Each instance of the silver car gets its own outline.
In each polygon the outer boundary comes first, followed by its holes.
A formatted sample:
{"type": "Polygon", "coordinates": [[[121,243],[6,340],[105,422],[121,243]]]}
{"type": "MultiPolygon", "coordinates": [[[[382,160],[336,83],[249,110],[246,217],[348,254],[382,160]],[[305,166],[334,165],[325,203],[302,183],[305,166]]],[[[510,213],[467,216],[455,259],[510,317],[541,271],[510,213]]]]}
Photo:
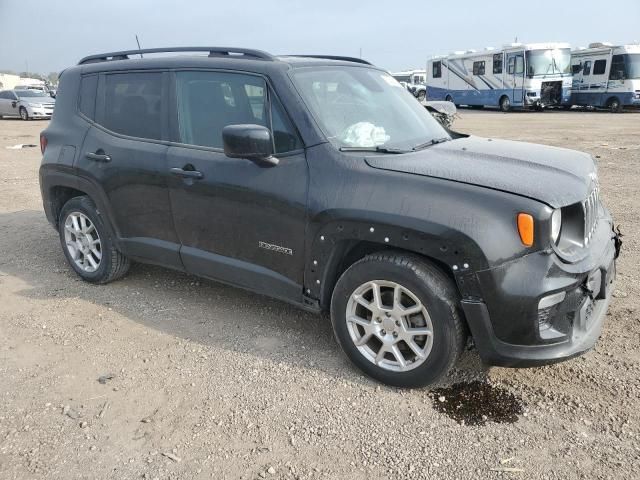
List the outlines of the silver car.
{"type": "Polygon", "coordinates": [[[18,116],[24,120],[28,120],[34,118],[51,118],[55,104],[55,99],[42,91],[34,90],[19,90],[6,90],[0,92],[0,117],[5,116],[18,116]]]}

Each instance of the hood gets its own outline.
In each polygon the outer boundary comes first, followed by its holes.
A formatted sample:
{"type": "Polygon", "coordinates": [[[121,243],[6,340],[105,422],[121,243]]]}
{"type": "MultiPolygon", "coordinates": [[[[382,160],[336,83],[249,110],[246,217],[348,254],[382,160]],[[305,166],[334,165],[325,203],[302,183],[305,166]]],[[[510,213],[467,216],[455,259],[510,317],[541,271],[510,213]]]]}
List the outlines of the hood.
{"type": "Polygon", "coordinates": [[[438,144],[420,151],[405,154],[368,156],[365,160],[368,165],[374,168],[444,179],[494,189],[527,197],[546,203],[555,209],[585,200],[597,180],[595,163],[589,154],[573,150],[521,142],[489,139],[472,136],[438,144]]]}

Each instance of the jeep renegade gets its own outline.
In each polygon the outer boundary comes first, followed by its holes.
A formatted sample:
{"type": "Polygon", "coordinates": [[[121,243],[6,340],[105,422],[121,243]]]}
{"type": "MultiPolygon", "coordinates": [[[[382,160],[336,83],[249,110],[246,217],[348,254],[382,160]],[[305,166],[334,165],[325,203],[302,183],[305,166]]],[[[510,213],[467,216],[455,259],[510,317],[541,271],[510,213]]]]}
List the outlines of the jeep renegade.
{"type": "Polygon", "coordinates": [[[350,360],[369,376],[390,385],[413,387],[431,384],[453,367],[469,336],[486,364],[515,367],[534,366],[567,359],[591,349],[599,337],[611,294],[620,242],[600,198],[596,166],[591,155],[561,148],[467,136],[444,129],[390,74],[360,59],[330,56],[274,56],[258,50],[198,47],[140,50],[92,55],[62,73],[53,120],[41,136],[42,161],[40,181],[46,216],[58,232],[63,251],[72,269],[86,282],[105,283],[125,276],[131,261],[152,263],[248,289],[318,312],[329,312],[337,340],[350,360]]]}

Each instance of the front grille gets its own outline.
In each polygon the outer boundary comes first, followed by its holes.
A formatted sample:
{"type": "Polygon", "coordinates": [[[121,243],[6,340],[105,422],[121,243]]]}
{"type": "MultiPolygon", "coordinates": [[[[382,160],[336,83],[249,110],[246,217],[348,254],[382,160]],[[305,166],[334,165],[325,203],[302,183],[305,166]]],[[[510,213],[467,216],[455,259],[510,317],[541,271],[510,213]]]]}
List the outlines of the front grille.
{"type": "Polygon", "coordinates": [[[597,226],[598,218],[599,194],[599,187],[596,183],[596,185],[587,198],[583,203],[584,217],[584,241],[586,247],[588,245],[594,233],[597,226]]]}

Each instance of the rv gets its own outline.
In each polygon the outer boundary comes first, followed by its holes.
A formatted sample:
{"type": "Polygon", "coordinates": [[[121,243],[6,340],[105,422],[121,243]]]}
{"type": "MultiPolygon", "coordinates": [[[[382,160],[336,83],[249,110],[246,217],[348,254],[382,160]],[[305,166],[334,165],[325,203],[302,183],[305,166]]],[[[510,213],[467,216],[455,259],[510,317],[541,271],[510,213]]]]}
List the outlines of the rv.
{"type": "Polygon", "coordinates": [[[589,106],[600,108],[607,108],[614,112],[622,111],[624,107],[640,107],[640,44],[616,46],[606,43],[591,43],[588,48],[579,49],[572,52],[571,60],[573,77],[572,92],[572,105],[589,106]]]}
{"type": "Polygon", "coordinates": [[[465,105],[479,107],[496,106],[506,112],[514,108],[540,109],[551,106],[570,106],[571,77],[570,60],[571,49],[568,43],[550,43],[528,44],[512,43],[500,49],[488,48],[482,51],[469,50],[464,52],[455,52],[447,56],[435,57],[427,62],[427,95],[430,100],[447,100],[459,105],[465,105]]]}
{"type": "Polygon", "coordinates": [[[390,74],[410,91],[415,97],[422,101],[426,99],[426,70],[409,70],[405,71],[392,73],[390,74]]]}

